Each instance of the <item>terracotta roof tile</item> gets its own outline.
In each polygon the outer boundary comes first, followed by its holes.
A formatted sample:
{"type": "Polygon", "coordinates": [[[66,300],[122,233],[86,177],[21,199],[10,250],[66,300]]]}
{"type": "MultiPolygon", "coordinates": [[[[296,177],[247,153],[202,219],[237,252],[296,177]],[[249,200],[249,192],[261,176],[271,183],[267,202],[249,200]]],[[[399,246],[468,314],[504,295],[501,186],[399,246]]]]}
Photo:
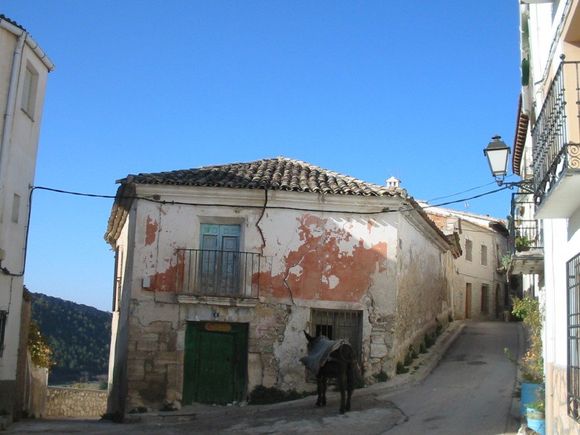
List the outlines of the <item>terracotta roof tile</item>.
{"type": "Polygon", "coordinates": [[[118,182],[125,183],[171,185],[259,189],[346,195],[371,196],[406,196],[405,189],[394,189],[366,182],[352,177],[327,170],[302,161],[281,157],[242,163],[236,163],[157,173],[143,173],[136,175],[130,175],[118,182]]]}

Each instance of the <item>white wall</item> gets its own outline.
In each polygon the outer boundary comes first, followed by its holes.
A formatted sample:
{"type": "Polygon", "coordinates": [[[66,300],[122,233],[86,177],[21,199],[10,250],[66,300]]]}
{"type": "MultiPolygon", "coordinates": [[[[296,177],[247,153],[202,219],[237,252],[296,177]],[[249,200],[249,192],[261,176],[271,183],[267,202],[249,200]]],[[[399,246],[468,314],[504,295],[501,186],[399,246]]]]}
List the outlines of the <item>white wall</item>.
{"type": "MultiPolygon", "coordinates": [[[[3,115],[13,110],[13,117],[10,123],[5,123],[5,117],[0,118],[0,140],[6,133],[7,137],[0,154],[0,248],[6,256],[0,264],[16,277],[0,272],[0,310],[8,310],[8,318],[3,355],[0,359],[0,381],[10,382],[15,380],[19,340],[23,282],[22,273],[24,269],[24,250],[29,209],[29,186],[33,185],[41,118],[48,72],[52,65],[46,58],[44,61],[38,58],[39,49],[34,41],[27,38],[17,70],[15,106],[7,107],[10,84],[14,51],[17,45],[17,36],[3,24],[0,28],[0,108],[3,115]],[[34,113],[26,114],[21,108],[23,85],[23,72],[28,64],[37,71],[37,80],[34,113]],[[20,196],[19,206],[15,208],[14,195],[20,196]]],[[[20,30],[8,24],[8,28],[20,33],[20,30]]],[[[4,393],[8,389],[4,385],[4,393]]]]}

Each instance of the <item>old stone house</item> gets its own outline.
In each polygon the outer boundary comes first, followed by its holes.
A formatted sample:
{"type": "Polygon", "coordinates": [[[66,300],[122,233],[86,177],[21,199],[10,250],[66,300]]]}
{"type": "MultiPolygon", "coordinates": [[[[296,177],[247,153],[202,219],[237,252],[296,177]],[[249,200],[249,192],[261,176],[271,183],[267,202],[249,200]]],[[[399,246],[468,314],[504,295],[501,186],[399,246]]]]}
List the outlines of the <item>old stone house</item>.
{"type": "Polygon", "coordinates": [[[452,288],[451,303],[454,319],[492,320],[503,318],[511,305],[511,296],[506,273],[507,271],[501,260],[508,254],[508,230],[506,224],[503,220],[494,217],[440,207],[427,207],[425,209],[429,216],[445,234],[450,235],[455,234],[461,250],[460,254],[455,261],[455,271],[452,288]]]}
{"type": "Polygon", "coordinates": [[[381,371],[393,376],[397,362],[403,360],[411,345],[416,345],[441,322],[447,323],[450,307],[449,275],[454,264],[448,239],[403,189],[372,184],[295,160],[280,158],[150,174],[130,175],[120,181],[105,237],[115,251],[115,286],[110,368],[109,412],[126,412],[137,406],[159,406],[164,401],[223,403],[244,400],[257,385],[282,389],[312,390],[300,361],[307,347],[302,330],[335,338],[348,338],[356,349],[364,376],[369,382],[381,371]]]}

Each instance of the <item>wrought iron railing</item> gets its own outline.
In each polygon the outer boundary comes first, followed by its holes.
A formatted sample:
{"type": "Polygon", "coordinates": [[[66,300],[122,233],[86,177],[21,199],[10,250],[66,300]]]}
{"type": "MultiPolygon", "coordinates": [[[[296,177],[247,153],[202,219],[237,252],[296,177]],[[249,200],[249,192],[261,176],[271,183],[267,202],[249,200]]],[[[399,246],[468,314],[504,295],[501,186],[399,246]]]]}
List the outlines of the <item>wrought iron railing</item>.
{"type": "MultiPolygon", "coordinates": [[[[533,146],[533,164],[535,199],[537,204],[541,203],[545,194],[549,192],[562,170],[570,166],[574,167],[579,164],[579,158],[580,146],[576,143],[570,143],[568,116],[574,116],[569,121],[580,122],[580,62],[562,61],[556,72],[536,121],[532,130],[533,146]]],[[[574,142],[578,142],[579,138],[575,138],[574,142]]]]}
{"type": "Polygon", "coordinates": [[[194,295],[257,298],[259,294],[259,275],[261,264],[261,255],[257,253],[232,251],[196,249],[177,249],[177,255],[183,262],[184,268],[179,290],[181,293],[194,295]]]}
{"type": "Polygon", "coordinates": [[[532,199],[530,194],[523,194],[517,193],[512,195],[511,208],[511,218],[509,224],[509,245],[511,253],[526,251],[532,249],[543,249],[543,232],[541,226],[541,221],[533,219],[535,212],[535,204],[532,199]]]}

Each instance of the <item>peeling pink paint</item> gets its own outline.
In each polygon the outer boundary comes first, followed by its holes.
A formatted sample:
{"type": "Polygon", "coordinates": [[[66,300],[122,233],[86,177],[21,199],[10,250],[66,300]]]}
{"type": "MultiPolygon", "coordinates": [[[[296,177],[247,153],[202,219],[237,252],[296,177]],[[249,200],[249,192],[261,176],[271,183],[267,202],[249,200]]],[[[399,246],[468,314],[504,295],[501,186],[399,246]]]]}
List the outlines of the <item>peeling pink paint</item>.
{"type": "Polygon", "coordinates": [[[145,245],[147,246],[152,245],[155,241],[159,225],[158,226],[158,222],[152,219],[148,216],[147,218],[146,227],[146,232],[145,245]]]}
{"type": "Polygon", "coordinates": [[[269,273],[261,273],[253,277],[253,281],[259,281],[264,293],[270,293],[273,297],[285,298],[289,296],[289,286],[293,298],[357,302],[362,298],[372,283],[372,273],[386,271],[387,246],[386,242],[380,242],[365,248],[365,241],[360,239],[351,252],[340,251],[339,243],[352,240],[353,235],[341,228],[332,227],[326,219],[307,214],[298,218],[299,237],[303,244],[296,250],[288,252],[284,259],[285,272],[273,276],[269,273]],[[301,274],[289,273],[294,266],[300,266],[301,274]],[[332,289],[329,282],[333,282],[332,289]]]}
{"type": "Polygon", "coordinates": [[[175,265],[171,265],[163,272],[159,272],[153,275],[151,279],[149,290],[153,291],[170,292],[175,292],[179,291],[184,279],[185,261],[183,252],[178,252],[176,263],[175,265]]]}

